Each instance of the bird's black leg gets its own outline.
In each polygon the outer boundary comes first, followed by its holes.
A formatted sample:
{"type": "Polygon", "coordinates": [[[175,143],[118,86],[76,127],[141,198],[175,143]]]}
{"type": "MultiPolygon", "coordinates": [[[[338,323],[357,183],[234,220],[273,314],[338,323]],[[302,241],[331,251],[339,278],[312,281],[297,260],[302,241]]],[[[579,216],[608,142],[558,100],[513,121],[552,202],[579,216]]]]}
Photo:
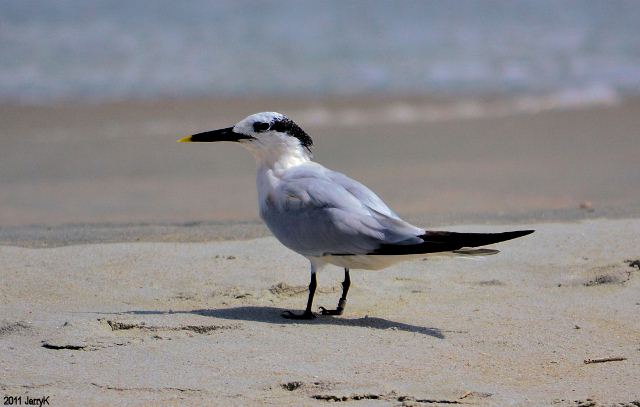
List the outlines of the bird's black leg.
{"type": "Polygon", "coordinates": [[[350,280],[349,269],[345,267],[345,277],[341,287],[343,287],[342,294],[337,307],[335,310],[329,310],[323,307],[320,307],[321,313],[323,315],[342,315],[343,312],[346,306],[347,296],[348,291],[350,286],[350,280]]]}
{"type": "Polygon", "coordinates": [[[317,286],[316,273],[314,268],[311,273],[311,279],[309,287],[309,294],[307,304],[305,311],[301,314],[295,314],[290,311],[285,311],[282,315],[283,318],[292,319],[307,320],[316,318],[312,311],[312,305],[315,292],[317,286]]]}

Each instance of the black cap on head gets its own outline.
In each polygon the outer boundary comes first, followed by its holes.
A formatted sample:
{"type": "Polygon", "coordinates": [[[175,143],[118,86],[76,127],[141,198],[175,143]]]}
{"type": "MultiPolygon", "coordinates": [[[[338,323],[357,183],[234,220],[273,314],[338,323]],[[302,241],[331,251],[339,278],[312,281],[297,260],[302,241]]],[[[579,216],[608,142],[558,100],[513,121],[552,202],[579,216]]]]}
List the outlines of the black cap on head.
{"type": "Polygon", "coordinates": [[[284,133],[296,138],[299,140],[301,145],[309,150],[313,143],[311,137],[301,128],[294,122],[285,116],[283,118],[277,119],[271,124],[270,129],[276,131],[284,133]]]}

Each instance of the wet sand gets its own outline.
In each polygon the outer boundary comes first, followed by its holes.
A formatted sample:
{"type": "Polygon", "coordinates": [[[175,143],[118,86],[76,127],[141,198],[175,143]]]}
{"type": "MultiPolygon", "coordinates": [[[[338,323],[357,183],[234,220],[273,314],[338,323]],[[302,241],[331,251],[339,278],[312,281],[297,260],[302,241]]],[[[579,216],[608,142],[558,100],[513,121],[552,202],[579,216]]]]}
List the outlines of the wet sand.
{"type": "Polygon", "coordinates": [[[229,125],[251,113],[264,110],[277,110],[288,114],[309,132],[315,142],[315,158],[326,166],[344,172],[368,185],[404,217],[426,217],[428,227],[432,222],[459,223],[474,215],[486,215],[489,219],[542,212],[571,211],[587,200],[600,214],[640,214],[640,173],[636,164],[640,147],[640,100],[632,99],[613,106],[596,106],[573,110],[531,112],[504,116],[488,114],[486,118],[459,118],[474,110],[447,100],[392,99],[319,100],[249,100],[223,101],[127,102],[105,105],[34,107],[0,106],[0,227],[32,225],[52,226],[73,223],[185,223],[215,221],[257,220],[254,160],[244,149],[230,143],[177,144],[175,140],[182,135],[229,125]],[[424,109],[424,121],[415,115],[424,109]]]}

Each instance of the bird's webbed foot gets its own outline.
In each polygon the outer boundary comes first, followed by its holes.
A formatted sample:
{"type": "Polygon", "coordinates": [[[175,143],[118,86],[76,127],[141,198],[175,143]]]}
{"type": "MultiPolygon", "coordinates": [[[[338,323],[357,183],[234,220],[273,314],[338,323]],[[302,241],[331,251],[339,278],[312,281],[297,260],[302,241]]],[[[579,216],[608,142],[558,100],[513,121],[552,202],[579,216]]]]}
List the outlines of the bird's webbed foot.
{"type": "Polygon", "coordinates": [[[343,298],[339,301],[337,308],[335,309],[327,309],[324,307],[319,307],[321,315],[342,315],[346,306],[346,300],[347,299],[343,298]]]}
{"type": "Polygon", "coordinates": [[[299,320],[311,320],[316,318],[316,316],[313,312],[309,310],[305,310],[303,313],[299,314],[294,313],[290,311],[284,311],[280,316],[286,319],[299,320]]]}
{"type": "Polygon", "coordinates": [[[344,310],[343,308],[329,309],[324,308],[326,307],[320,307],[319,306],[321,315],[342,315],[344,310]]]}

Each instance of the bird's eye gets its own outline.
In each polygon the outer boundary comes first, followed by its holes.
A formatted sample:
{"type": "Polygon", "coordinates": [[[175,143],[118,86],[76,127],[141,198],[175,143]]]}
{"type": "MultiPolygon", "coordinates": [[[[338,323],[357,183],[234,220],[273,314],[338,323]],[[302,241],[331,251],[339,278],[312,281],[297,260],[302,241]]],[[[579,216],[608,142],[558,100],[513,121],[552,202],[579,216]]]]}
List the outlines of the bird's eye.
{"type": "Polygon", "coordinates": [[[253,124],[253,128],[255,132],[260,132],[268,130],[270,126],[270,124],[265,122],[256,122],[253,124]]]}

